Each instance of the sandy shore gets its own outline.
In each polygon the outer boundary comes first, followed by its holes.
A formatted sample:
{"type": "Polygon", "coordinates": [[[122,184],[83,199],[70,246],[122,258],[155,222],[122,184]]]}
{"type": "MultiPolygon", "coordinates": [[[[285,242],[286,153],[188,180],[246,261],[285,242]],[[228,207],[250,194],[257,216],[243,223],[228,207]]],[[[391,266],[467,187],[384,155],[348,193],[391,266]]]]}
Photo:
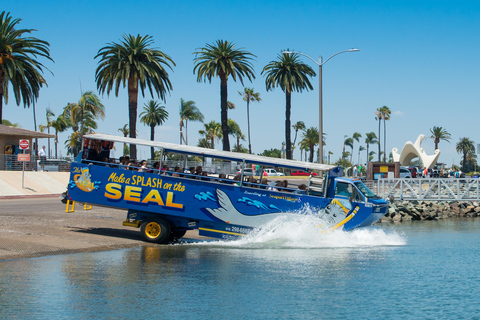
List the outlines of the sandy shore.
{"type": "MultiPolygon", "coordinates": [[[[90,210],[84,210],[83,206],[77,204],[74,213],[65,213],[66,206],[60,202],[59,197],[47,197],[43,198],[23,199],[0,199],[0,260],[5,260],[27,258],[51,255],[108,250],[143,246],[148,244],[141,240],[139,229],[121,226],[126,216],[126,211],[95,206],[90,210]]],[[[199,239],[198,231],[189,231],[184,238],[199,239]]]]}

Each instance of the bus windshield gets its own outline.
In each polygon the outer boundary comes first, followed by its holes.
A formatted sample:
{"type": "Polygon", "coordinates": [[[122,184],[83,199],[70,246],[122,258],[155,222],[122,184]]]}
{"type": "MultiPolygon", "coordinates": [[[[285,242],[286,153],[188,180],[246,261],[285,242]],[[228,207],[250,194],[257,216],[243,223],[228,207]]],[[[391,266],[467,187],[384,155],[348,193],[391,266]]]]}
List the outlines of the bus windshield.
{"type": "Polygon", "coordinates": [[[362,192],[365,197],[372,199],[380,199],[380,197],[379,197],[372,192],[366,185],[359,181],[355,181],[354,183],[357,188],[362,192]]]}

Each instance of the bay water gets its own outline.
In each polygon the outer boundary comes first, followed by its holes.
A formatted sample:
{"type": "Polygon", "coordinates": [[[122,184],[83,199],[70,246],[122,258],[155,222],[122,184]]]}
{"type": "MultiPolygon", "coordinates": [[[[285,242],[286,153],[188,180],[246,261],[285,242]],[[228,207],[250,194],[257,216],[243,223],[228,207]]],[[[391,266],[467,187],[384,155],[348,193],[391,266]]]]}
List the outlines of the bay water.
{"type": "Polygon", "coordinates": [[[372,319],[480,319],[480,219],[469,218],[418,222],[406,224],[382,225],[346,232],[321,233],[305,216],[288,222],[277,221],[258,232],[235,241],[187,241],[179,244],[162,246],[146,245],[140,248],[54,256],[0,262],[0,319],[372,319]]]}

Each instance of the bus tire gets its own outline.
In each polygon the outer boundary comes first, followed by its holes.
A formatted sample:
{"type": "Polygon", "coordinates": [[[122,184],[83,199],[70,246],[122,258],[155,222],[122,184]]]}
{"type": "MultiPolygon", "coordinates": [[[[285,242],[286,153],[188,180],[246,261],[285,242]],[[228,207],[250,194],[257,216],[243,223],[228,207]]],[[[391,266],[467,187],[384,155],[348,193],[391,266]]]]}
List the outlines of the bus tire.
{"type": "Polygon", "coordinates": [[[150,242],[161,244],[168,243],[168,239],[171,233],[170,224],[165,220],[159,217],[157,217],[142,223],[140,230],[142,237],[145,241],[150,242]]]}

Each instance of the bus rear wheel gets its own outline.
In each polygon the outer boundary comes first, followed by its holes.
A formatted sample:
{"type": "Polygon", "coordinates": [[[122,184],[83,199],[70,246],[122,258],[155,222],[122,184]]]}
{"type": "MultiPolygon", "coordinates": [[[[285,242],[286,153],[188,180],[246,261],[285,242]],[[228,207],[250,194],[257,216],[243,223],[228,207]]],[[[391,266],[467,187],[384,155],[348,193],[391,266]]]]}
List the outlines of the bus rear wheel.
{"type": "Polygon", "coordinates": [[[157,218],[152,219],[145,222],[141,225],[140,230],[142,236],[145,241],[150,242],[161,244],[167,243],[170,235],[171,234],[170,225],[168,222],[161,218],[157,217],[157,218]]]}
{"type": "Polygon", "coordinates": [[[185,235],[186,231],[187,230],[181,230],[176,229],[172,230],[168,240],[168,242],[175,242],[182,238],[185,235]]]}

